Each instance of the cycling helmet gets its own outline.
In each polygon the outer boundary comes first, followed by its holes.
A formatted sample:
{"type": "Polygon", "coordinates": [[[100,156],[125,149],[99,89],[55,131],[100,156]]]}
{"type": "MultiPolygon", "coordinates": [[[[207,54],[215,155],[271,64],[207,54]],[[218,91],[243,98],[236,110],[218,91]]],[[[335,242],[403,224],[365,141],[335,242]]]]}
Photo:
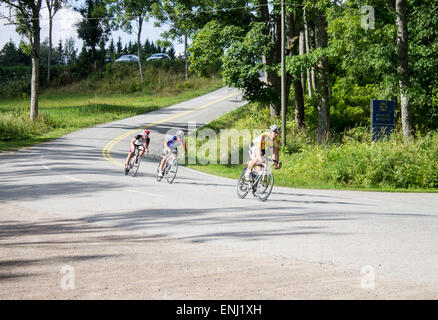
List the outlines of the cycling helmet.
{"type": "Polygon", "coordinates": [[[280,133],[280,129],[279,126],[275,125],[271,125],[270,130],[273,132],[280,133]]]}
{"type": "Polygon", "coordinates": [[[183,137],[184,139],[184,132],[182,130],[178,130],[176,133],[177,136],[182,139],[183,137]]]}
{"type": "Polygon", "coordinates": [[[150,132],[149,130],[145,129],[144,132],[145,135],[149,136],[150,132]]]}

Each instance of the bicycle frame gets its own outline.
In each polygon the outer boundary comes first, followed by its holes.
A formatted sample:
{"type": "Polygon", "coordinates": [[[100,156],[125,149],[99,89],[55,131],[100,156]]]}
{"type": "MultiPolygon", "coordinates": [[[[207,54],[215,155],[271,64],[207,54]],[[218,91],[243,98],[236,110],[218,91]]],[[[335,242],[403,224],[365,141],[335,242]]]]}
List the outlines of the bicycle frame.
{"type": "Polygon", "coordinates": [[[259,181],[263,181],[263,180],[266,175],[266,174],[270,172],[270,170],[268,166],[268,162],[272,162],[274,161],[267,158],[263,157],[262,158],[262,169],[258,172],[257,173],[256,179],[253,182],[253,186],[256,186],[259,181]],[[262,174],[259,174],[261,170],[262,174]]]}
{"type": "Polygon", "coordinates": [[[164,167],[164,168],[168,168],[167,167],[173,160],[177,160],[177,154],[176,152],[172,152],[171,154],[166,155],[166,161],[164,167]]]}

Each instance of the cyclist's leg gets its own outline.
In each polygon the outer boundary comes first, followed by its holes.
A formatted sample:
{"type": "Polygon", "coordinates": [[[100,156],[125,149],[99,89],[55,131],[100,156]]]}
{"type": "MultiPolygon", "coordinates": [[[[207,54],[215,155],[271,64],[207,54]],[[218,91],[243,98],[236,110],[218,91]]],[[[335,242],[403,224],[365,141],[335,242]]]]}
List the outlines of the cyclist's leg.
{"type": "Polygon", "coordinates": [[[260,150],[260,153],[259,151],[256,163],[257,167],[257,172],[259,172],[263,167],[263,160],[262,158],[265,154],[265,150],[260,150]]]}
{"type": "Polygon", "coordinates": [[[164,166],[167,158],[167,156],[163,156],[162,160],[161,161],[160,167],[160,171],[163,171],[164,166]]]}
{"type": "Polygon", "coordinates": [[[139,149],[139,157],[142,157],[145,151],[145,147],[143,145],[138,147],[139,149]]]}
{"type": "Polygon", "coordinates": [[[129,152],[125,163],[124,170],[125,176],[129,171],[129,163],[133,155],[133,153],[131,149],[130,152],[129,152]]]}
{"type": "Polygon", "coordinates": [[[163,157],[161,161],[160,168],[160,173],[162,176],[163,172],[163,169],[167,159],[168,153],[169,153],[167,149],[164,149],[163,153],[163,157]]]}
{"type": "Polygon", "coordinates": [[[133,155],[133,150],[130,149],[130,150],[127,157],[125,164],[125,168],[129,166],[128,165],[133,155]]]}
{"type": "Polygon", "coordinates": [[[248,170],[250,173],[256,164],[259,165],[262,163],[262,152],[260,148],[252,148],[251,159],[248,166],[248,170]]]}

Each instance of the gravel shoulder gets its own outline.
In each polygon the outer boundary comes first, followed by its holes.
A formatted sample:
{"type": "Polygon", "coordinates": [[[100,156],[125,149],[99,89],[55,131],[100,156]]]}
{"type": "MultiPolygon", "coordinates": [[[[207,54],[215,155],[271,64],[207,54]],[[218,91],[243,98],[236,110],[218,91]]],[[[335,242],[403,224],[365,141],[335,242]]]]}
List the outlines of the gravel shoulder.
{"type": "Polygon", "coordinates": [[[364,279],[370,279],[359,271],[334,265],[311,263],[227,248],[207,243],[197,243],[161,238],[143,233],[108,227],[80,220],[64,219],[59,215],[28,210],[14,203],[0,202],[0,299],[6,300],[29,299],[77,299],[190,299],[199,300],[222,299],[279,299],[438,299],[438,287],[407,282],[376,275],[374,283],[375,287],[362,288],[364,279]]]}

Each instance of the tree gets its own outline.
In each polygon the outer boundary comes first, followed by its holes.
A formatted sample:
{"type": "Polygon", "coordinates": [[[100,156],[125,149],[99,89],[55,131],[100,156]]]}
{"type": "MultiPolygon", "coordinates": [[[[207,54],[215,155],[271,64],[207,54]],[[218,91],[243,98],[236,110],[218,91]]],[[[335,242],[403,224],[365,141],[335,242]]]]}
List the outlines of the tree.
{"type": "Polygon", "coordinates": [[[175,55],[176,53],[173,47],[170,47],[167,51],[167,53],[171,59],[175,59],[176,56],[175,55]]]}
{"type": "MultiPolygon", "coordinates": [[[[58,46],[55,51],[55,58],[54,60],[55,64],[61,64],[61,65],[65,64],[65,55],[64,51],[63,44],[62,40],[60,39],[58,43],[58,46]]],[[[49,51],[50,53],[50,50],[49,51]]]]}
{"type": "Polygon", "coordinates": [[[5,44],[0,52],[0,65],[3,66],[27,65],[31,65],[31,61],[28,55],[25,54],[21,49],[16,47],[15,43],[11,40],[5,44]]]}
{"type": "Polygon", "coordinates": [[[26,53],[30,54],[32,62],[31,91],[30,114],[30,118],[33,122],[38,118],[39,80],[40,39],[40,13],[42,0],[36,0],[32,1],[28,0],[1,0],[3,2],[15,9],[15,16],[8,21],[11,23],[17,25],[16,31],[20,34],[25,35],[29,41],[29,46],[26,46],[26,53]]]}
{"type": "Polygon", "coordinates": [[[155,25],[159,27],[165,25],[169,29],[161,34],[164,40],[161,43],[166,47],[171,47],[171,41],[177,40],[179,42],[184,44],[185,72],[185,79],[189,79],[188,64],[188,39],[194,31],[195,26],[189,18],[191,11],[196,5],[196,1],[190,1],[167,0],[163,1],[159,1],[153,5],[153,15],[158,21],[155,25]]]}
{"type": "Polygon", "coordinates": [[[146,39],[146,40],[143,47],[143,51],[142,51],[144,55],[144,57],[147,57],[148,56],[153,52],[151,44],[149,40],[150,39],[146,39]]]}
{"type": "Polygon", "coordinates": [[[406,0],[396,0],[395,10],[396,14],[397,38],[398,67],[397,69],[399,76],[400,98],[400,102],[403,134],[406,141],[411,142],[412,132],[412,120],[409,97],[408,96],[408,92],[410,88],[409,81],[408,58],[408,34],[407,23],[406,4],[406,0]]]}
{"type": "Polygon", "coordinates": [[[77,49],[75,49],[75,41],[73,37],[69,37],[64,43],[64,47],[65,63],[68,65],[73,64],[76,60],[77,53],[77,49]]]}
{"type": "Polygon", "coordinates": [[[114,21],[113,25],[116,29],[120,28],[125,31],[129,33],[133,32],[137,34],[137,55],[139,58],[138,62],[140,78],[142,83],[144,81],[143,77],[143,73],[141,61],[141,48],[142,50],[141,40],[142,26],[144,21],[147,21],[148,17],[148,14],[151,10],[151,4],[156,1],[132,0],[109,0],[110,11],[114,14],[116,18],[114,21]],[[137,28],[133,28],[132,23],[135,22],[137,28]]]}
{"type": "Polygon", "coordinates": [[[438,70],[438,31],[438,1],[427,2],[420,0],[410,0],[407,4],[407,8],[409,13],[408,26],[409,52],[408,58],[409,67],[410,101],[412,116],[412,120],[419,129],[438,129],[438,73],[429,70],[438,70]]]}
{"type": "MultiPolygon", "coordinates": [[[[328,137],[330,126],[330,115],[329,92],[329,69],[327,57],[323,54],[318,60],[316,67],[317,71],[316,81],[316,89],[318,96],[318,101],[317,105],[318,113],[318,126],[317,139],[318,143],[323,143],[328,137]]],[[[316,44],[317,48],[325,49],[328,45],[327,24],[325,13],[323,8],[316,8],[316,32],[317,30],[316,44]]]]}
{"type": "MultiPolygon", "coordinates": [[[[289,9],[287,15],[287,19],[288,23],[286,32],[288,40],[287,52],[291,58],[295,57],[300,53],[298,52],[299,46],[299,41],[305,39],[299,39],[305,34],[302,32],[303,26],[303,9],[300,7],[293,7],[289,9]]],[[[295,97],[295,120],[297,127],[301,129],[305,127],[304,120],[304,97],[302,75],[303,77],[303,71],[296,68],[296,72],[291,72],[291,78],[293,85],[295,97]]],[[[287,83],[287,86],[290,86],[290,83],[287,83]]]]}
{"type": "Polygon", "coordinates": [[[115,57],[115,53],[116,49],[115,47],[114,40],[115,39],[111,38],[110,44],[108,48],[109,57],[110,57],[112,62],[115,57]]]}
{"type": "MultiPolygon", "coordinates": [[[[244,98],[250,101],[257,101],[270,104],[271,118],[277,117],[280,113],[281,106],[280,101],[281,79],[278,70],[281,59],[281,47],[280,8],[278,3],[272,3],[273,10],[270,10],[267,0],[259,0],[257,1],[239,1],[233,2],[234,8],[230,9],[228,1],[217,1],[215,5],[203,6],[205,12],[211,10],[212,14],[204,14],[199,18],[191,18],[200,24],[205,23],[195,34],[189,50],[191,54],[190,60],[191,64],[190,68],[202,75],[208,74],[208,69],[215,66],[220,61],[223,65],[223,73],[226,84],[244,89],[244,98]],[[265,72],[266,76],[263,82],[260,78],[260,72],[265,72]],[[226,10],[221,10],[221,5],[226,6],[226,10]]],[[[286,87],[286,97],[288,97],[290,87],[286,87]]]]}
{"type": "Polygon", "coordinates": [[[118,37],[118,40],[116,44],[116,48],[117,56],[120,56],[122,53],[123,49],[123,45],[121,39],[121,37],[118,37]]]}
{"type": "MultiPolygon", "coordinates": [[[[271,112],[271,118],[277,117],[280,113],[281,106],[280,101],[281,83],[281,79],[275,67],[279,65],[281,61],[281,51],[285,49],[281,47],[281,24],[280,9],[278,5],[274,5],[272,12],[269,11],[268,2],[265,0],[260,0],[258,1],[260,16],[260,20],[268,26],[272,25],[272,27],[266,30],[265,34],[269,36],[272,40],[272,44],[269,48],[269,51],[264,53],[263,55],[266,65],[266,79],[268,87],[272,90],[270,108],[271,112]]],[[[288,99],[290,88],[290,86],[286,86],[286,90],[285,94],[286,98],[285,105],[288,106],[288,99]]],[[[290,79],[286,79],[286,83],[290,83],[290,79]]]]}
{"type": "Polygon", "coordinates": [[[51,67],[52,41],[52,37],[53,19],[56,13],[61,9],[62,5],[62,3],[66,0],[45,0],[46,2],[47,7],[49,15],[49,46],[47,62],[47,82],[49,85],[51,78],[51,67]]]}
{"type": "Polygon", "coordinates": [[[108,13],[103,0],[86,0],[84,6],[74,9],[81,14],[82,20],[76,24],[77,27],[78,37],[83,40],[85,46],[91,49],[91,58],[93,62],[93,70],[96,70],[96,48],[102,40],[106,42],[111,31],[109,21],[109,13],[108,13]]]}
{"type": "MultiPolygon", "coordinates": [[[[350,0],[332,11],[329,23],[331,42],[330,48],[331,54],[336,60],[336,73],[338,78],[336,87],[349,92],[356,86],[366,87],[372,97],[378,99],[393,99],[399,96],[402,128],[406,141],[410,140],[415,122],[422,127],[437,128],[438,124],[438,112],[433,98],[438,82],[438,77],[436,73],[430,71],[438,68],[438,58],[436,54],[438,47],[438,17],[436,13],[438,9],[438,3],[434,1],[426,3],[415,0],[404,1],[397,9],[395,0],[376,0],[372,1],[375,24],[371,29],[361,24],[365,16],[361,9],[361,0],[350,0]]],[[[365,107],[368,113],[370,108],[365,107]]]]}

